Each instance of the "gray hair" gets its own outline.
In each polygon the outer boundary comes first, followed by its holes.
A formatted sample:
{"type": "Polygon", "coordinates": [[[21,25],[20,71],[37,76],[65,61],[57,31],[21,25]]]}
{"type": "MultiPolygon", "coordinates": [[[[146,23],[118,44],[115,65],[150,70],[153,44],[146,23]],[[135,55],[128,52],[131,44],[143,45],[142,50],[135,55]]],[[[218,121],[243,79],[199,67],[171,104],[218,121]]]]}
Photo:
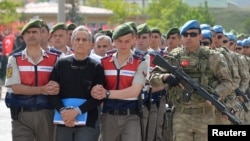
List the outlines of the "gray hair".
{"type": "Polygon", "coordinates": [[[75,37],[77,32],[79,31],[83,31],[88,33],[89,37],[89,40],[92,40],[92,34],[87,27],[83,25],[80,25],[74,29],[72,33],[71,40],[72,41],[73,41],[75,37]]]}
{"type": "Polygon", "coordinates": [[[112,43],[112,41],[110,37],[106,35],[100,35],[96,37],[95,42],[95,43],[100,40],[104,40],[102,39],[107,40],[108,40],[111,45],[112,43]]]}

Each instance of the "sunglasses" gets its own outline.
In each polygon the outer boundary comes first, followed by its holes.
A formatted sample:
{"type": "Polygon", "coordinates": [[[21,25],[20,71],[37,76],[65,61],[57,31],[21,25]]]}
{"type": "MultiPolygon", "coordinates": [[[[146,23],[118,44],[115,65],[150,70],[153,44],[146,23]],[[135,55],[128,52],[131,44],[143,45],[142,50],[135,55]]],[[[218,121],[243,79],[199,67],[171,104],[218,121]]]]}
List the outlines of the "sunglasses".
{"type": "Polygon", "coordinates": [[[75,66],[71,64],[71,68],[74,70],[83,70],[88,67],[86,66],[75,66]]]}
{"type": "Polygon", "coordinates": [[[222,35],[218,35],[217,38],[220,39],[223,37],[222,35]]]}
{"type": "Polygon", "coordinates": [[[224,44],[228,42],[228,40],[223,40],[223,42],[224,44]]]}
{"type": "Polygon", "coordinates": [[[194,32],[189,32],[191,33],[185,32],[182,34],[184,37],[188,37],[189,34],[190,36],[191,37],[197,37],[198,33],[194,32]]]}
{"type": "Polygon", "coordinates": [[[244,46],[244,48],[250,48],[250,46],[244,46]]]}
{"type": "Polygon", "coordinates": [[[242,50],[244,48],[238,47],[237,46],[236,50],[242,50]]]}
{"type": "Polygon", "coordinates": [[[210,44],[210,42],[208,42],[204,41],[204,42],[199,43],[204,46],[209,46],[210,44]]]}
{"type": "Polygon", "coordinates": [[[235,42],[230,42],[229,46],[230,45],[231,47],[234,43],[235,42]]]}

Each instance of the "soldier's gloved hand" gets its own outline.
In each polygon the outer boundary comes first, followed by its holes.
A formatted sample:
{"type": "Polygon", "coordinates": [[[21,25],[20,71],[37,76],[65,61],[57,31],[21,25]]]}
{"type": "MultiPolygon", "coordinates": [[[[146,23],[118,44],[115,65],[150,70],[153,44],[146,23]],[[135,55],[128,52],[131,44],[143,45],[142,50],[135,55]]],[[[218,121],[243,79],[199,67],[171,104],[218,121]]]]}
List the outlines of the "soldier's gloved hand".
{"type": "Polygon", "coordinates": [[[163,83],[167,83],[170,87],[174,87],[178,85],[179,84],[179,80],[177,80],[175,76],[171,74],[167,74],[163,76],[165,77],[162,78],[163,83]]]}

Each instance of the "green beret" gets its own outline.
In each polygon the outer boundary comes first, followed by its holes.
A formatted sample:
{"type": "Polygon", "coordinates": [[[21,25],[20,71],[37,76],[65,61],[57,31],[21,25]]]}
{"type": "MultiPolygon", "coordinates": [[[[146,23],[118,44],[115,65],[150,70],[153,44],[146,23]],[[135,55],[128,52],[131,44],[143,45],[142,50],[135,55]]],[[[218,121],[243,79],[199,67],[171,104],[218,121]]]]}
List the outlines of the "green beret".
{"type": "Polygon", "coordinates": [[[110,29],[104,29],[106,30],[101,30],[98,32],[106,35],[110,37],[111,39],[112,37],[113,31],[110,29]]]}
{"type": "Polygon", "coordinates": [[[37,20],[32,20],[27,23],[22,29],[21,34],[22,35],[30,28],[41,28],[42,24],[41,26],[41,20],[39,19],[35,19],[37,20]]]}
{"type": "Polygon", "coordinates": [[[50,33],[56,32],[55,31],[60,29],[67,30],[67,28],[65,24],[63,23],[58,23],[52,27],[50,33]]]}
{"type": "Polygon", "coordinates": [[[179,28],[175,27],[170,29],[169,29],[167,33],[167,39],[168,39],[170,35],[177,33],[180,35],[180,31],[179,28]]]}
{"type": "Polygon", "coordinates": [[[70,24],[68,24],[66,28],[68,29],[66,30],[73,30],[77,27],[76,24],[72,23],[70,24]]]}
{"type": "Polygon", "coordinates": [[[40,18],[41,24],[41,26],[46,28],[46,29],[49,33],[49,27],[46,22],[41,19],[40,18]]]}
{"type": "Polygon", "coordinates": [[[122,24],[118,26],[117,26],[114,31],[112,37],[113,41],[114,40],[122,36],[126,35],[130,33],[133,33],[134,31],[132,27],[130,25],[126,24],[122,24]]]}
{"type": "Polygon", "coordinates": [[[150,33],[151,32],[147,24],[148,23],[145,23],[137,26],[137,31],[138,33],[137,34],[139,35],[147,33],[150,33]]]}
{"type": "Polygon", "coordinates": [[[159,28],[155,27],[151,29],[151,33],[157,33],[161,35],[161,32],[159,28]]]}
{"type": "Polygon", "coordinates": [[[129,21],[131,22],[127,22],[124,24],[127,24],[131,26],[136,33],[137,33],[137,28],[135,22],[129,21]]]}
{"type": "Polygon", "coordinates": [[[166,39],[167,39],[167,34],[162,34],[162,37],[166,39]]]}

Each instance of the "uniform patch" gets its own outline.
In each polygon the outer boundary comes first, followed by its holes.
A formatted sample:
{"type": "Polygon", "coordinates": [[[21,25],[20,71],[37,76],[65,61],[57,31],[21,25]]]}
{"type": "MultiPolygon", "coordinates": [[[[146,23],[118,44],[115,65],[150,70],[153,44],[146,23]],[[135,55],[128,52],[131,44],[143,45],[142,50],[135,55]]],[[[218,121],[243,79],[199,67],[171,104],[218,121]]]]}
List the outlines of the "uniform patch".
{"type": "Polygon", "coordinates": [[[7,79],[8,78],[12,77],[13,69],[13,68],[9,63],[7,66],[6,75],[7,79]]]}

